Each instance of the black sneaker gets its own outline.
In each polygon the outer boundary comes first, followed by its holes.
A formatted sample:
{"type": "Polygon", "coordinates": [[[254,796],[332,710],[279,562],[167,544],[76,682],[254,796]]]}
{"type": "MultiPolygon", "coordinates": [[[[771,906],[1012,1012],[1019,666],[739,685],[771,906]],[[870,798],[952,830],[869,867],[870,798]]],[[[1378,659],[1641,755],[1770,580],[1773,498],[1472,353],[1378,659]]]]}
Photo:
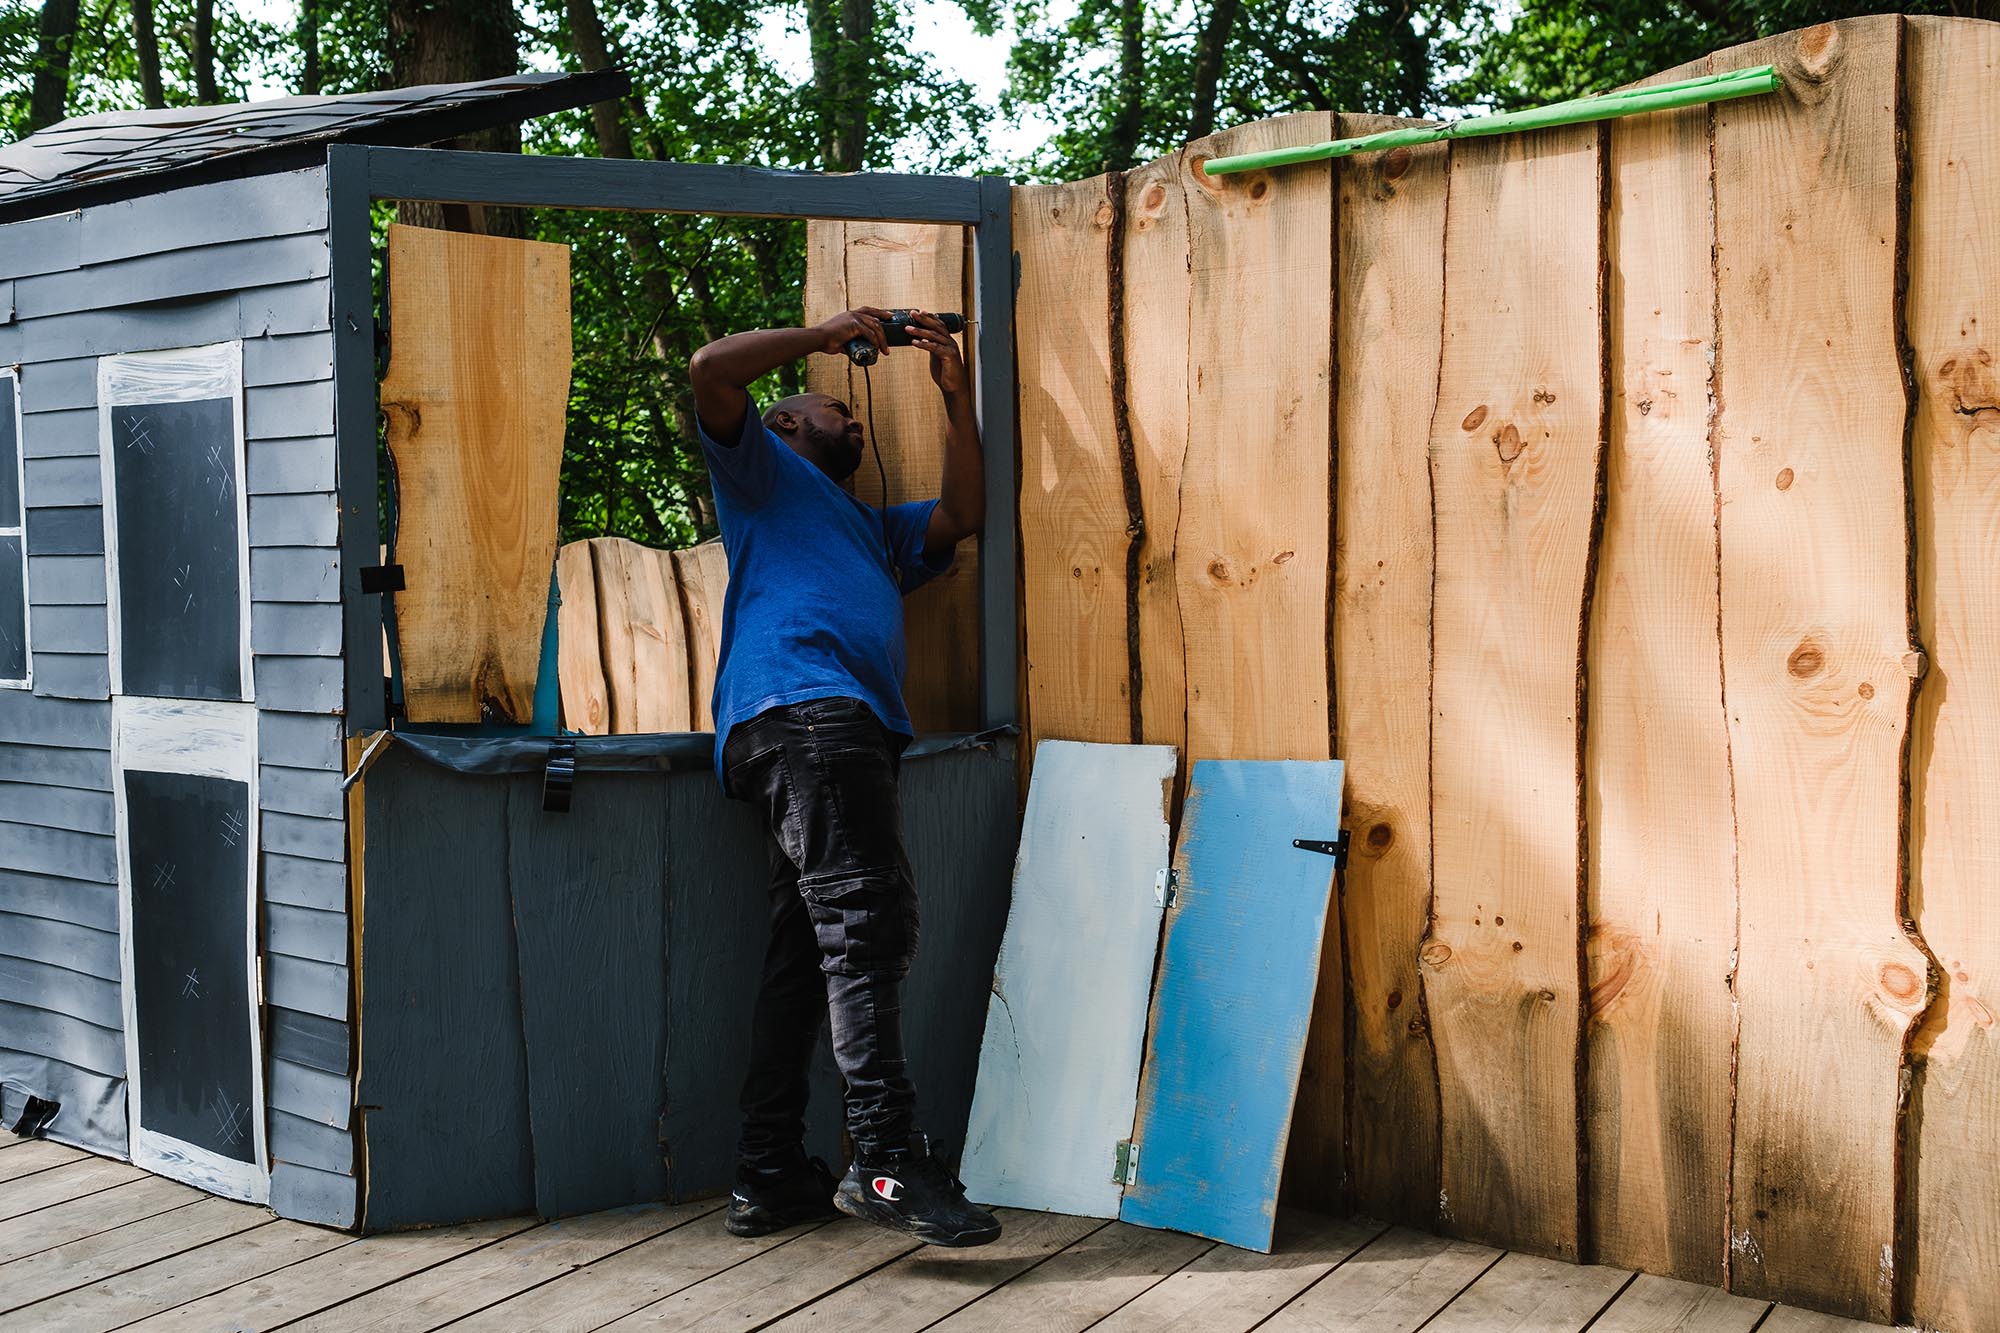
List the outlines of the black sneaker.
{"type": "Polygon", "coordinates": [[[972,1247],[990,1243],[1001,1235],[1001,1224],[992,1214],[966,1200],[963,1185],[940,1159],[932,1154],[927,1140],[919,1133],[907,1149],[886,1151],[870,1158],[857,1158],[842,1181],[832,1201],[842,1213],[913,1236],[928,1244],[949,1247],[972,1247]]]}
{"type": "Polygon", "coordinates": [[[808,1159],[800,1148],[790,1160],[769,1169],[738,1167],[734,1191],[724,1219],[725,1230],[739,1237],[758,1237],[804,1223],[832,1219],[840,1216],[832,1201],[836,1184],[829,1166],[818,1157],[808,1159]]]}

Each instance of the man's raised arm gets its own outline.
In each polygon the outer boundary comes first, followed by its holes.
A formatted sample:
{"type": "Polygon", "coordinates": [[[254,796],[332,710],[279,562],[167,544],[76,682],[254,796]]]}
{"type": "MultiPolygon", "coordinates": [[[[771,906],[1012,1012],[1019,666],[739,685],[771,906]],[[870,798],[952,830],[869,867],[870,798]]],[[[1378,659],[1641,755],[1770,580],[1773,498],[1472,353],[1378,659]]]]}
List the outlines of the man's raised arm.
{"type": "Polygon", "coordinates": [[[931,373],[946,403],[947,435],[939,505],[932,511],[923,551],[929,560],[939,560],[962,540],[980,533],[985,515],[983,458],[969,376],[958,343],[934,315],[919,311],[911,331],[912,345],[929,353],[931,373]]]}
{"type": "Polygon", "coordinates": [[[699,423],[712,441],[731,446],[740,438],[749,404],[748,385],[780,366],[817,352],[838,353],[854,338],[864,338],[887,351],[880,320],[889,313],[868,306],[838,314],[814,327],[747,331],[715,340],[697,351],[688,364],[699,423]]]}

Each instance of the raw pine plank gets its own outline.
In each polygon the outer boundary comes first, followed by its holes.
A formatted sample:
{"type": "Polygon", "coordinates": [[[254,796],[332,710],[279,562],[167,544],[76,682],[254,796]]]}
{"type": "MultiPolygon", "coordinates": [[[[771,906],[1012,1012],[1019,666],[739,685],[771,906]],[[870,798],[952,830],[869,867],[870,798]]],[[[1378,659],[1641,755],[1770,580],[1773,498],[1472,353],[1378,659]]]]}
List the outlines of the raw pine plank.
{"type": "MultiPolygon", "coordinates": [[[[469,1333],[506,1333],[535,1328],[597,1328],[805,1234],[797,1229],[753,1239],[736,1238],[724,1231],[712,1205],[705,1205],[699,1215],[682,1216],[675,1229],[597,1261],[484,1310],[458,1327],[469,1333]]],[[[688,1215],[697,1205],[681,1205],[675,1212],[688,1215]]]]}
{"type": "Polygon", "coordinates": [[[1413,1333],[1502,1257],[1500,1250],[1399,1228],[1372,1243],[1280,1311],[1262,1327],[1287,1333],[1413,1333]]]}
{"type": "MultiPolygon", "coordinates": [[[[24,1328],[49,1327],[81,1332],[113,1329],[354,1242],[351,1235],[291,1222],[274,1221],[216,1242],[163,1259],[24,1308],[14,1316],[24,1328]]],[[[261,1210],[251,1210],[253,1217],[265,1217],[261,1210]]]]}
{"type": "Polygon", "coordinates": [[[562,547],[556,557],[560,604],[558,615],[559,648],[558,669],[565,727],[591,735],[608,735],[612,719],[600,646],[599,613],[591,543],[579,541],[562,547]]]}
{"type": "Polygon", "coordinates": [[[120,1186],[42,1208],[35,1212],[0,1222],[0,1265],[145,1218],[190,1204],[204,1197],[200,1192],[161,1177],[146,1176],[120,1186]]]}
{"type": "Polygon", "coordinates": [[[1580,1265],[1519,1253],[1509,1253],[1485,1272],[1424,1328],[1440,1333],[1498,1333],[1584,1329],[1631,1278],[1631,1273],[1618,1269],[1580,1265]]]}
{"type": "Polygon", "coordinates": [[[610,1324],[610,1328],[667,1328],[686,1333],[762,1327],[765,1322],[789,1313],[917,1249],[916,1239],[844,1218],[818,1228],[610,1324]]]}
{"type": "Polygon", "coordinates": [[[863,1327],[882,1333],[901,1333],[926,1328],[1105,1225],[1097,1219],[1001,1208],[995,1213],[1004,1226],[1000,1240],[971,1250],[924,1246],[769,1326],[775,1330],[831,1330],[844,1333],[863,1327]]]}
{"type": "Polygon", "coordinates": [[[1758,1333],[1878,1333],[1882,1325],[1786,1306],[1777,1306],[1758,1329],[1758,1333]]]}
{"type": "Polygon", "coordinates": [[[625,548],[633,544],[618,538],[589,538],[594,570],[595,597],[601,648],[601,663],[608,703],[608,734],[633,734],[639,732],[632,598],[628,584],[625,548]]]}
{"type": "Polygon", "coordinates": [[[2000,1104],[2000,1050],[1994,1027],[2000,998],[1981,994],[1988,984],[2000,986],[2000,909],[1992,890],[2000,875],[2000,589],[1992,573],[2000,564],[2000,401],[2000,258],[1991,242],[1994,218],[2000,214],[2000,141],[1985,107],[2000,71],[2000,25],[1914,17],[1905,20],[1910,191],[1907,333],[1913,350],[1918,398],[1913,442],[1919,622],[1931,661],[1919,700],[1911,749],[1913,845],[1922,851],[1909,897],[1924,938],[1942,969],[1940,995],[1915,1043],[1919,1064],[1914,1135],[1915,1247],[1911,1314],[1923,1325],[1944,1328],[2000,1327],[2000,1284],[1967,1276],[2000,1272],[2000,1148],[1993,1133],[1993,1109],[2000,1104]]]}
{"type": "MultiPolygon", "coordinates": [[[[710,1214],[721,1205],[716,1200],[670,1207],[650,1204],[540,1225],[294,1324],[294,1329],[341,1333],[351,1330],[430,1330],[485,1309],[542,1284],[550,1284],[595,1261],[625,1251],[684,1222],[710,1214]]],[[[529,1327],[525,1321],[504,1327],[529,1327]]]]}
{"type": "Polygon", "coordinates": [[[1580,1249],[1577,1066],[1580,1031],[1581,763],[1580,645],[1588,600],[1603,407],[1600,358],[1599,130],[1593,126],[1459,143],[1451,151],[1441,383],[1430,435],[1436,538],[1432,733],[1434,920],[1419,954],[1439,1065],[1442,1128],[1441,1214],[1454,1234],[1573,1259],[1580,1249]]]}
{"type": "Polygon", "coordinates": [[[1131,686],[1128,555],[1132,545],[1113,390],[1110,257],[1119,240],[1113,176],[1070,183],[1020,186],[1013,191],[1014,232],[1021,273],[1015,316],[1021,456],[1020,523],[1031,746],[1041,739],[1094,742],[1137,742],[1131,686]]]}
{"type": "MultiPolygon", "coordinates": [[[[904,600],[909,669],[903,693],[917,731],[972,731],[978,728],[978,584],[976,544],[962,544],[953,569],[904,600]]],[[[842,252],[847,305],[965,311],[965,232],[959,227],[867,222],[845,223],[842,252]]],[[[893,349],[870,369],[883,470],[887,476],[889,503],[932,499],[940,494],[946,422],[943,399],[930,379],[928,357],[912,348],[893,349]]],[[[854,494],[872,505],[884,502],[872,449],[854,477],[854,494]]],[[[816,391],[839,394],[821,363],[835,358],[813,357],[808,362],[808,386],[816,391]]],[[[866,426],[864,376],[855,372],[846,402],[866,426]]],[[[807,306],[806,321],[820,321],[839,310],[807,306]]],[[[808,278],[808,298],[829,286],[808,278]]],[[[832,373],[842,375],[842,357],[832,373]]]]}
{"type": "Polygon", "coordinates": [[[1354,1219],[1334,1219],[1294,1212],[1280,1219],[1274,1253],[1265,1256],[1221,1244],[1126,1305],[1096,1327],[1104,1330],[1140,1333],[1170,1327],[1182,1333],[1241,1333],[1254,1327],[1381,1234],[1383,1225],[1354,1219]]]}
{"type": "Polygon", "coordinates": [[[1775,94],[1717,105],[1714,135],[1719,310],[1716,435],[1721,493],[1722,645],[1736,789],[1740,913],[1739,1040],[1731,1247],[1733,1290],[1884,1321],[1890,1317],[1897,1196],[1898,1104],[1906,1036],[1928,1001],[1928,961],[1901,929],[1903,742],[1920,660],[1910,641],[1904,407],[1896,336],[1898,18],[1892,15],[1817,27],[1715,55],[1716,71],[1775,62],[1785,83],[1775,94]]]}
{"type": "Polygon", "coordinates": [[[1125,177],[1125,225],[1122,244],[1125,409],[1132,442],[1145,528],[1139,551],[1137,597],[1142,742],[1186,749],[1186,677],[1175,561],[1182,470],[1188,447],[1189,249],[1187,186],[1183,152],[1176,152],[1129,171],[1125,177]]]}
{"type": "Polygon", "coordinates": [[[133,1328],[275,1328],[484,1247],[534,1225],[532,1219],[514,1218],[455,1227],[365,1237],[301,1263],[221,1291],[138,1322],[133,1328]]]}
{"type": "Polygon", "coordinates": [[[0,1266],[0,1312],[12,1311],[134,1269],[270,1223],[272,1218],[265,1210],[222,1199],[206,1199],[52,1248],[0,1266]]]}
{"type": "Polygon", "coordinates": [[[1751,1333],[1771,1308],[1768,1302],[1749,1300],[1709,1286],[1641,1273],[1591,1327],[1592,1333],[1751,1333]]]}
{"type": "Polygon", "coordinates": [[[1177,761],[1171,748],[1047,741],[1040,745],[1020,842],[1006,929],[994,970],[961,1171],[970,1197],[978,1201],[1107,1218],[1118,1215],[1122,1187],[1113,1179],[1117,1144],[1132,1137],[1162,911],[1154,892],[1155,876],[1170,860],[1168,795],[1177,761]]]}
{"type": "Polygon", "coordinates": [[[97,1157],[88,1157],[10,1182],[7,1189],[0,1193],[0,1220],[15,1218],[145,1177],[146,1173],[126,1163],[97,1157]]]}
{"type": "Polygon", "coordinates": [[[21,1149],[0,1158],[0,1182],[10,1181],[18,1177],[30,1175],[70,1162],[81,1160],[89,1155],[81,1150],[47,1140],[18,1140],[21,1149]]]}
{"type": "MultiPolygon", "coordinates": [[[[1431,482],[1426,454],[1439,362],[1448,149],[1436,145],[1348,159],[1337,168],[1336,484],[1333,637],[1337,750],[1347,765],[1344,825],[1354,832],[1342,898],[1354,1019],[1348,1168],[1356,1206],[1374,1215],[1427,1226],[1436,1222],[1440,1147],[1437,1073],[1415,955],[1428,923],[1431,889],[1429,717],[1432,583],[1431,482]]],[[[1287,1191],[1303,1199],[1338,1181],[1340,1140],[1318,1133],[1300,1137],[1287,1165],[1287,1191]]],[[[1341,1078],[1338,1048],[1327,1039],[1343,1007],[1340,991],[1322,987],[1306,1067],[1341,1078]]],[[[1359,135],[1405,123],[1392,118],[1342,116],[1340,135],[1359,135]]],[[[1303,1079],[1298,1122],[1317,1124],[1321,1105],[1303,1079]]]]}
{"type": "Polygon", "coordinates": [[[556,541],[557,489],[566,422],[571,344],[568,248],[562,245],[393,225],[388,242],[391,325],[397,330],[394,354],[380,394],[401,488],[397,557],[406,570],[407,590],[398,594],[396,609],[408,717],[417,722],[480,722],[489,711],[498,721],[526,722],[530,718],[556,541]]]}
{"type": "Polygon", "coordinates": [[[672,553],[688,643],[691,730],[714,731],[712,703],[721,642],[728,577],[726,554],[719,539],[672,553]]]}
{"type": "MultiPolygon", "coordinates": [[[[1331,139],[1334,125],[1331,113],[1309,113],[1248,124],[1190,145],[1184,158],[1191,260],[1187,387],[1190,413],[1176,542],[1178,591],[1186,664],[1188,765],[1203,759],[1323,759],[1328,757],[1327,624],[1331,449],[1330,358],[1333,193],[1331,168],[1319,165],[1209,177],[1199,169],[1209,158],[1331,139]]],[[[1320,1124],[1316,1132],[1340,1137],[1338,1124],[1320,1124]]]]}
{"type": "MultiPolygon", "coordinates": [[[[1611,121],[1608,325],[1613,376],[1603,524],[1588,650],[1589,712],[1585,760],[1589,866],[1586,1130],[1590,1149],[1589,1202],[1598,1259],[1719,1286],[1723,1276],[1734,1007],[1728,981],[1735,944],[1734,821],[1718,635],[1716,494],[1708,443],[1714,320],[1706,107],[1611,121]]],[[[1706,71],[1706,59],[1646,82],[1695,78],[1706,71]]]]}
{"type": "Polygon", "coordinates": [[[1081,1239],[1038,1266],[931,1327],[941,1330],[1035,1329],[1047,1332],[1084,1329],[1138,1296],[1211,1249],[1212,1241],[1113,1222],[1081,1239]]]}

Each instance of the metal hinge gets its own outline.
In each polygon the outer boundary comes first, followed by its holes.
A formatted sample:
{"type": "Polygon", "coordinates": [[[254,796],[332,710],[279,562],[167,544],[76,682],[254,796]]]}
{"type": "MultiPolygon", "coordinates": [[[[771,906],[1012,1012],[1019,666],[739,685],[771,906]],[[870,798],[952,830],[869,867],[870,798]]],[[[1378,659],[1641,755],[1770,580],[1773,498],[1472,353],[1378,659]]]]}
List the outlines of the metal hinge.
{"type": "Polygon", "coordinates": [[[1139,1145],[1129,1139],[1116,1144],[1113,1182],[1126,1187],[1135,1183],[1139,1156],[1139,1145]]]}
{"type": "Polygon", "coordinates": [[[1156,872],[1155,887],[1156,904],[1163,908],[1173,906],[1176,900],[1178,889],[1178,871],[1170,867],[1161,869],[1156,872]]]}
{"type": "Polygon", "coordinates": [[[1341,830],[1336,840],[1302,839],[1294,839],[1292,845],[1296,848],[1333,857],[1337,869],[1343,869],[1347,866],[1350,837],[1348,830],[1341,830]]]}

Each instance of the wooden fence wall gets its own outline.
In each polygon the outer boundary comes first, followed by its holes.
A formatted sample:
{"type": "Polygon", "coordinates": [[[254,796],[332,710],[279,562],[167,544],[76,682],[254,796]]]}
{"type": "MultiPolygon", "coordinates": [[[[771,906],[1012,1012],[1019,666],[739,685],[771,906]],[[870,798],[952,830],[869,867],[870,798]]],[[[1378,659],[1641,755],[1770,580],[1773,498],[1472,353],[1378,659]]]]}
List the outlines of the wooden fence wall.
{"type": "Polygon", "coordinates": [[[2000,24],[1881,16],[1817,28],[1723,52],[1660,79],[1776,61],[1784,91],[1711,108],[1213,179],[1198,170],[1208,157],[1367,132],[1383,121],[1318,113],[1241,126],[1127,173],[1015,191],[1027,722],[1032,738],[1169,742],[1195,757],[1345,758],[1355,850],[1332,929],[1287,1176],[1294,1197],[1359,1207],[1493,1243],[1643,1268],[1854,1315],[1968,1330],[2000,1326],[2000,1056],[1986,984],[2000,985],[2000,285],[2000,24]]]}
{"type": "Polygon", "coordinates": [[[719,540],[684,550],[666,551],[615,538],[599,538],[567,544],[558,550],[559,644],[558,671],[565,727],[593,735],[713,730],[711,703],[729,569],[719,540]]]}

